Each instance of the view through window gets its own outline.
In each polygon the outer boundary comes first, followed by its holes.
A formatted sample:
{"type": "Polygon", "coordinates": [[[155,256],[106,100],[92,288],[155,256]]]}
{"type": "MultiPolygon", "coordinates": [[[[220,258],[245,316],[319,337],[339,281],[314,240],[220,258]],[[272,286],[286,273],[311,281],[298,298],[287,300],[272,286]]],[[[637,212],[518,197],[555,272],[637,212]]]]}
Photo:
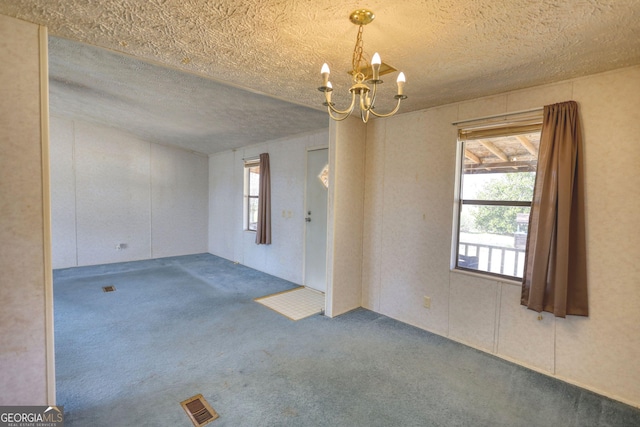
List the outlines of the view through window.
{"type": "Polygon", "coordinates": [[[245,230],[256,231],[257,229],[258,207],[258,203],[260,176],[260,169],[259,160],[245,162],[245,203],[244,214],[245,218],[244,222],[245,226],[245,230]]]}
{"type": "Polygon", "coordinates": [[[520,126],[498,127],[486,129],[460,131],[461,155],[461,168],[456,256],[456,268],[515,278],[522,278],[525,260],[525,253],[529,216],[535,181],[540,135],[540,125],[535,123],[520,126]]]}

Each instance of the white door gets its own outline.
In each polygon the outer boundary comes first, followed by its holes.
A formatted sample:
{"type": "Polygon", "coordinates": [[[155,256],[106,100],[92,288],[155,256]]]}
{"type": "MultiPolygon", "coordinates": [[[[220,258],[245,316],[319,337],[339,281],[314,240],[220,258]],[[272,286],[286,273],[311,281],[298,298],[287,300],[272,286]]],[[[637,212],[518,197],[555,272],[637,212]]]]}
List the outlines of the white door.
{"type": "Polygon", "coordinates": [[[324,184],[328,182],[328,149],[307,151],[306,197],[305,206],[305,221],[306,227],[305,238],[304,285],[322,292],[326,292],[326,256],[327,234],[327,217],[328,187],[324,184]]]}

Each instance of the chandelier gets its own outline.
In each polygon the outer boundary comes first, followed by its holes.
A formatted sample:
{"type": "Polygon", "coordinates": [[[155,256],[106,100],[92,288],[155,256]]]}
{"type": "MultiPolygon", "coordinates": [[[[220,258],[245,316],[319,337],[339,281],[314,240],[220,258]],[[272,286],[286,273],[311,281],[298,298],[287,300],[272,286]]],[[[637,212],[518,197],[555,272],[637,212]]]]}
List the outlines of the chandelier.
{"type": "MultiPolygon", "coordinates": [[[[353,84],[349,90],[351,94],[351,105],[343,110],[337,109],[331,99],[333,88],[329,79],[330,71],[327,63],[323,64],[321,71],[323,85],[317,89],[325,94],[325,105],[331,118],[338,121],[343,120],[350,116],[358,102],[360,110],[360,116],[363,122],[367,123],[371,114],[377,117],[389,117],[397,112],[403,99],[407,98],[403,92],[405,81],[404,73],[400,72],[397,78],[397,93],[394,97],[397,101],[394,109],[386,114],[376,112],[374,107],[378,86],[384,82],[380,78],[382,62],[378,53],[374,53],[369,66],[363,58],[363,27],[373,21],[375,17],[372,11],[365,9],[360,9],[351,13],[349,18],[352,23],[358,26],[358,33],[353,53],[351,74],[353,78],[353,84]]],[[[396,71],[385,64],[386,68],[385,72],[396,71]]]]}

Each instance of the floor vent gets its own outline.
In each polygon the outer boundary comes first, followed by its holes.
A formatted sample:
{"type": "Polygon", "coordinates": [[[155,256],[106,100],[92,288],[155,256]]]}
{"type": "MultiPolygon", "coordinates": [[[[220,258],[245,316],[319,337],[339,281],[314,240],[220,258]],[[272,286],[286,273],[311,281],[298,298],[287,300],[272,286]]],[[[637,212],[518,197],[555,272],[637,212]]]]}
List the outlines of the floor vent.
{"type": "Polygon", "coordinates": [[[109,286],[105,286],[101,289],[103,289],[103,292],[114,292],[116,290],[115,286],[111,285],[109,286]]]}
{"type": "Polygon", "coordinates": [[[219,417],[217,413],[208,403],[201,394],[199,394],[181,402],[181,405],[195,426],[198,427],[205,425],[219,417]]]}

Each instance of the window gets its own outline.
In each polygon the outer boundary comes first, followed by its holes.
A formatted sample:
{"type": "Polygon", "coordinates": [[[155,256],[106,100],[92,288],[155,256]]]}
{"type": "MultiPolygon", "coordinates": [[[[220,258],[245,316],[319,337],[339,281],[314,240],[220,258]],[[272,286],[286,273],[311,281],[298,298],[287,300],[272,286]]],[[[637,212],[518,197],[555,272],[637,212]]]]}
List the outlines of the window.
{"type": "Polygon", "coordinates": [[[260,182],[260,167],[259,160],[245,161],[245,177],[244,182],[245,186],[244,193],[244,197],[245,201],[244,206],[244,230],[255,231],[257,230],[258,211],[258,201],[260,182]]]}
{"type": "Polygon", "coordinates": [[[535,181],[541,125],[536,121],[517,125],[459,130],[460,175],[457,202],[458,210],[455,252],[455,269],[474,271],[519,280],[523,275],[529,216],[535,181]]]}

